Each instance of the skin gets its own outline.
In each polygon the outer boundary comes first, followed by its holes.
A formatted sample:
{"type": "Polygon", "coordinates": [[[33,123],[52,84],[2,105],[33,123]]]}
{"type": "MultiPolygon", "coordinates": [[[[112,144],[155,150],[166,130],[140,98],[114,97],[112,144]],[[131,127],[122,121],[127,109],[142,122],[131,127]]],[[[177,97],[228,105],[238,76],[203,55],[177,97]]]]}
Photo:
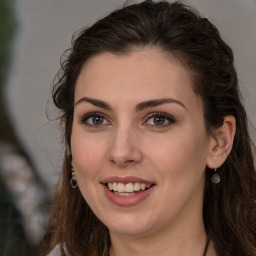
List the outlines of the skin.
{"type": "MultiPolygon", "coordinates": [[[[234,123],[232,118],[224,122],[224,127],[220,132],[216,130],[215,137],[206,132],[204,123],[202,101],[193,91],[190,72],[171,56],[166,54],[155,48],[144,48],[125,55],[115,55],[111,53],[103,53],[92,58],[85,63],[78,78],[75,90],[75,99],[74,116],[71,139],[72,164],[76,171],[79,188],[83,196],[97,217],[109,228],[111,240],[110,256],[141,255],[188,255],[202,256],[206,240],[206,235],[203,223],[202,208],[206,165],[215,169],[224,162],[228,151],[232,146],[232,134],[234,123]],[[146,199],[136,205],[125,207],[119,206],[108,200],[105,195],[102,180],[111,176],[125,177],[133,176],[150,181],[155,184],[154,188],[146,199]],[[147,105],[142,109],[138,109],[138,103],[167,98],[172,100],[156,106],[147,105]],[[97,112],[93,115],[100,116],[101,125],[93,124],[93,117],[87,114],[97,112]],[[159,126],[153,116],[160,112],[163,124],[159,126]],[[100,105],[89,99],[95,99],[105,102],[108,106],[100,105]],[[172,116],[170,120],[164,116],[172,116]]],[[[210,249],[207,255],[215,255],[214,250],[210,249]]]]}

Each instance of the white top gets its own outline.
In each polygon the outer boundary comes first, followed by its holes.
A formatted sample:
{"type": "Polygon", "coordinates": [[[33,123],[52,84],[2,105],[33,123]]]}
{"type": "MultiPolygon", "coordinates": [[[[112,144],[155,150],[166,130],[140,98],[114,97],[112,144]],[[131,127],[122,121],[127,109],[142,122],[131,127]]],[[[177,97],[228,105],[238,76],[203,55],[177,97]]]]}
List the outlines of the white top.
{"type": "MultiPolygon", "coordinates": [[[[45,256],[61,256],[60,245],[56,245],[54,249],[48,254],[45,256]]],[[[67,249],[65,243],[64,245],[64,249],[66,256],[71,256],[67,249]]]]}

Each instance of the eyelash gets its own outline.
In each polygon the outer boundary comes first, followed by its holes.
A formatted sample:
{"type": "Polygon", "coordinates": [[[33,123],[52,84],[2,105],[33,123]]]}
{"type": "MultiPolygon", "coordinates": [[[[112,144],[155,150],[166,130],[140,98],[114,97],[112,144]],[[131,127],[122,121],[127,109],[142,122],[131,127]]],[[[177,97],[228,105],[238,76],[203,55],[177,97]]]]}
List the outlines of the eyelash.
{"type": "Polygon", "coordinates": [[[102,125],[106,125],[104,124],[98,124],[100,125],[94,124],[89,124],[88,122],[89,118],[97,117],[104,118],[102,119],[107,120],[104,114],[103,114],[99,112],[93,112],[89,113],[85,115],[83,115],[80,119],[80,123],[90,127],[98,127],[102,125]]]}
{"type": "Polygon", "coordinates": [[[147,116],[146,120],[145,124],[146,123],[151,119],[158,117],[163,118],[169,122],[166,124],[162,124],[158,125],[154,124],[147,124],[154,127],[155,128],[164,128],[170,125],[175,123],[176,121],[176,119],[172,116],[165,113],[160,112],[154,113],[156,112],[152,113],[151,113],[147,116]]]}
{"type": "MultiPolygon", "coordinates": [[[[164,128],[176,122],[176,120],[174,117],[167,114],[166,113],[158,112],[157,113],[153,112],[146,116],[146,120],[143,124],[144,126],[148,125],[153,127],[156,128],[164,128]],[[164,121],[164,122],[168,121],[168,123],[166,124],[162,124],[158,125],[154,124],[147,124],[148,121],[152,119],[157,117],[166,119],[164,121]]],[[[106,123],[98,124],[92,124],[88,123],[88,120],[91,118],[95,117],[99,117],[103,119],[103,122],[107,122],[109,125],[109,122],[103,113],[97,112],[92,112],[85,115],[80,118],[80,123],[85,125],[89,127],[95,127],[93,128],[99,127],[103,125],[107,125],[106,123]]]]}

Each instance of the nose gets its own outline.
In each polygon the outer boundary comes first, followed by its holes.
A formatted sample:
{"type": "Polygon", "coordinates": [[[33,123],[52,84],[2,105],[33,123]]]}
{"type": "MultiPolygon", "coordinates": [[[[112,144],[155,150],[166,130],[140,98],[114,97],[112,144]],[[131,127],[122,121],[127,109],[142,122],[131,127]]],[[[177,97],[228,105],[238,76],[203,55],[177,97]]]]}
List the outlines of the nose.
{"type": "Polygon", "coordinates": [[[113,136],[111,136],[111,140],[109,150],[109,160],[114,163],[121,168],[125,168],[132,165],[137,164],[141,162],[143,158],[143,155],[141,150],[138,136],[136,136],[136,130],[135,132],[132,128],[122,127],[124,128],[120,127],[114,132],[113,136]]]}

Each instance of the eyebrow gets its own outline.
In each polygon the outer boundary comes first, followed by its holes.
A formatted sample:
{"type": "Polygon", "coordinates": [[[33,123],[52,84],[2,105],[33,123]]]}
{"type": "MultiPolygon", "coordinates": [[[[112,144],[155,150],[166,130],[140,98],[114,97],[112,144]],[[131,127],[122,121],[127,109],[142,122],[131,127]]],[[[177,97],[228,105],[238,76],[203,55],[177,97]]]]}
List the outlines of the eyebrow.
{"type": "MultiPolygon", "coordinates": [[[[138,112],[143,110],[147,108],[154,107],[164,104],[169,103],[174,103],[179,105],[186,109],[187,109],[185,105],[181,102],[175,99],[168,98],[164,98],[162,99],[158,99],[145,101],[140,103],[136,105],[135,110],[138,112]]],[[[111,111],[113,110],[111,106],[107,103],[104,101],[97,99],[90,98],[86,97],[82,97],[82,98],[78,100],[75,104],[76,105],[83,102],[88,102],[95,106],[111,111]]]]}
{"type": "Polygon", "coordinates": [[[95,106],[111,111],[112,109],[112,107],[107,103],[101,100],[85,97],[82,97],[82,98],[78,100],[75,104],[75,105],[79,105],[77,104],[84,102],[88,102],[95,106]]]}
{"type": "Polygon", "coordinates": [[[136,111],[141,111],[147,108],[154,107],[164,104],[169,103],[174,103],[179,105],[186,109],[185,105],[181,102],[175,99],[167,98],[162,99],[150,100],[143,102],[139,103],[136,107],[136,111]]]}

